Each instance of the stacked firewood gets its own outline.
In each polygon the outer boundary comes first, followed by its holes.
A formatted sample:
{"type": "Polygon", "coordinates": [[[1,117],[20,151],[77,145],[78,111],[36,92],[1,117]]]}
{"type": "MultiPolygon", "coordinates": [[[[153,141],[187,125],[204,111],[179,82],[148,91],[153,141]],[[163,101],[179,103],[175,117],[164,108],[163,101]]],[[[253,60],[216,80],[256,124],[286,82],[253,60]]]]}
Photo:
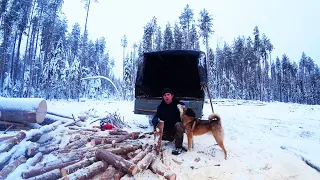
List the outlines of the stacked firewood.
{"type": "Polygon", "coordinates": [[[49,125],[43,126],[39,129],[34,129],[26,132],[22,131],[14,135],[11,135],[0,138],[0,179],[4,179],[8,178],[12,179],[16,178],[29,179],[61,179],[65,180],[70,179],[120,179],[124,176],[133,176],[138,173],[142,173],[144,170],[149,169],[154,173],[164,177],[166,179],[176,179],[176,175],[165,166],[160,159],[161,149],[161,140],[163,124],[160,123],[158,134],[154,139],[152,135],[153,132],[148,133],[136,132],[130,132],[122,130],[100,131],[99,129],[87,128],[83,128],[72,126],[73,122],[65,123],[58,121],[49,125]]]}

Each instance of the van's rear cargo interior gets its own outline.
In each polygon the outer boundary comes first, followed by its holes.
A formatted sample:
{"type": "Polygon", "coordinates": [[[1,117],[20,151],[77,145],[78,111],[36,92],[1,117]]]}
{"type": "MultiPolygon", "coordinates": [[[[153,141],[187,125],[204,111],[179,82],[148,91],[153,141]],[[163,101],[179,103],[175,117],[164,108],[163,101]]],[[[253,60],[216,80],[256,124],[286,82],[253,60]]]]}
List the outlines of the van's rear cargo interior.
{"type": "Polygon", "coordinates": [[[161,97],[161,91],[167,87],[172,89],[177,97],[204,98],[203,90],[202,92],[201,88],[201,84],[207,84],[207,74],[205,70],[206,69],[204,53],[200,51],[182,50],[170,50],[166,51],[162,51],[145,53],[139,64],[137,75],[136,84],[136,92],[135,96],[161,97]],[[201,61],[201,55],[202,55],[204,59],[201,61]]]}

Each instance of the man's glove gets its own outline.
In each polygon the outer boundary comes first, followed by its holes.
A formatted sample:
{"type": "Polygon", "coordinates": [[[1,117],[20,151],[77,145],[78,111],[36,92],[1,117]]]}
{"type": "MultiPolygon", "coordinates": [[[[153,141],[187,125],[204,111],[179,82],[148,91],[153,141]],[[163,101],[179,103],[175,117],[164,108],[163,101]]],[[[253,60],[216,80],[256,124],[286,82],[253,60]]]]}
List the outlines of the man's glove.
{"type": "Polygon", "coordinates": [[[153,133],[156,134],[158,134],[160,130],[159,129],[156,125],[153,129],[153,133]]]}
{"type": "Polygon", "coordinates": [[[155,126],[154,127],[153,133],[154,135],[154,140],[155,140],[157,135],[159,131],[159,128],[155,126]]]}
{"type": "Polygon", "coordinates": [[[155,128],[157,126],[159,122],[159,118],[155,117],[152,119],[152,123],[155,128]]]}

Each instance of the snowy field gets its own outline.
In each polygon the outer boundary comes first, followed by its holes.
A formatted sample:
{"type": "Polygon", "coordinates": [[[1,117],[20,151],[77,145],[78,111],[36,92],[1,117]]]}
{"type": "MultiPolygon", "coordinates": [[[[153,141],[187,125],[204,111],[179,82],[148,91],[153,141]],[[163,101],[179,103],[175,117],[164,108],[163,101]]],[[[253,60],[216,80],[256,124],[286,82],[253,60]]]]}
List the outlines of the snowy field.
{"type": "MultiPolygon", "coordinates": [[[[201,136],[195,137],[195,147],[193,152],[189,152],[176,156],[170,156],[175,160],[171,162],[170,169],[177,173],[177,179],[263,179],[320,179],[320,173],[306,164],[301,157],[320,168],[320,106],[279,103],[267,103],[256,101],[232,100],[213,100],[215,112],[221,114],[223,126],[225,130],[225,143],[228,153],[228,160],[224,160],[222,151],[216,144],[212,136],[208,134],[201,136]],[[194,159],[200,159],[197,163],[194,159]]],[[[78,114],[88,114],[91,116],[103,116],[104,113],[117,111],[122,116],[126,122],[131,124],[132,131],[152,131],[151,125],[148,129],[139,129],[136,125],[140,124],[144,125],[148,125],[148,118],[142,115],[137,115],[133,114],[133,102],[103,101],[69,102],[64,101],[52,101],[48,103],[48,108],[58,112],[68,112],[78,114]]],[[[211,110],[210,104],[205,104],[204,113],[204,118],[210,114],[211,110]]],[[[146,173],[142,176],[137,174],[135,179],[144,179],[147,174],[150,178],[157,178],[151,173],[146,173]]],[[[170,155],[174,143],[166,143],[165,150],[170,155]]],[[[186,135],[184,141],[184,146],[187,147],[186,135]]]]}
{"type": "MultiPolygon", "coordinates": [[[[177,156],[171,155],[171,151],[173,147],[173,143],[164,142],[164,153],[172,158],[168,166],[172,171],[176,173],[178,180],[211,179],[295,179],[307,180],[320,179],[320,106],[281,103],[277,102],[268,103],[256,101],[232,100],[222,99],[213,101],[214,111],[221,116],[223,125],[225,132],[225,144],[228,154],[228,159],[224,161],[222,151],[217,145],[212,135],[207,134],[195,137],[195,148],[190,152],[186,152],[177,156]]],[[[74,114],[75,116],[87,114],[90,117],[85,125],[89,127],[93,125],[88,123],[94,118],[102,116],[108,113],[117,111],[131,127],[128,131],[152,131],[152,127],[148,124],[148,117],[141,115],[135,115],[133,112],[133,102],[129,101],[95,101],[89,100],[82,102],[77,102],[59,101],[53,100],[48,102],[48,111],[56,112],[68,115],[74,114]],[[140,123],[142,125],[148,125],[148,129],[143,129],[139,128],[140,123]]],[[[130,179],[159,179],[160,177],[154,174],[150,170],[146,170],[137,174],[130,179]]],[[[204,118],[207,118],[211,111],[210,104],[206,103],[204,109],[204,118]]],[[[184,146],[187,147],[186,135],[184,141],[184,146]]]]}

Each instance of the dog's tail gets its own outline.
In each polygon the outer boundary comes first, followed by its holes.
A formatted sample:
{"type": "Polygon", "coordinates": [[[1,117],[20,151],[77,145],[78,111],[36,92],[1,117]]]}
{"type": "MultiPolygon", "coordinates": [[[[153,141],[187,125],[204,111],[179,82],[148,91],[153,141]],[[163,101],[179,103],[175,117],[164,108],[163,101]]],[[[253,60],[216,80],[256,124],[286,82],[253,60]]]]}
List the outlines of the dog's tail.
{"type": "Polygon", "coordinates": [[[211,121],[218,121],[220,125],[221,122],[221,119],[219,115],[215,113],[213,113],[209,115],[208,119],[211,121]]]}

